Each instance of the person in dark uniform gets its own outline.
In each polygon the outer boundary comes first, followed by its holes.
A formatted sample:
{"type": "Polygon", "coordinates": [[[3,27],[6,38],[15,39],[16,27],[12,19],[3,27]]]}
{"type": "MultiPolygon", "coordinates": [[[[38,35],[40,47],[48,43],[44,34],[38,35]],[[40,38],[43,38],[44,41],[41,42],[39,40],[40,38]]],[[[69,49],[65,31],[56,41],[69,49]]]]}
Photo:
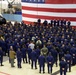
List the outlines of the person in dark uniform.
{"type": "Polygon", "coordinates": [[[37,48],[36,47],[35,51],[37,55],[37,59],[38,59],[40,55],[40,50],[38,45],[37,48]]]}
{"type": "Polygon", "coordinates": [[[52,73],[52,68],[54,63],[54,59],[52,55],[51,56],[51,52],[49,52],[49,54],[46,59],[47,61],[48,73],[50,73],[51,71],[51,75],[52,73]],[[50,70],[50,69],[51,69],[51,70],[50,70]]]}
{"type": "Polygon", "coordinates": [[[60,20],[58,18],[57,22],[57,26],[59,26],[60,20]]]}
{"type": "Polygon", "coordinates": [[[54,63],[56,63],[56,68],[58,66],[57,62],[58,58],[58,53],[55,48],[54,46],[54,49],[52,51],[52,55],[54,58],[54,63]]]}
{"type": "Polygon", "coordinates": [[[53,23],[54,21],[54,26],[56,26],[56,20],[54,18],[53,23]]]}
{"type": "Polygon", "coordinates": [[[71,23],[69,19],[67,22],[67,26],[70,27],[71,23]]]}
{"type": "Polygon", "coordinates": [[[3,63],[3,52],[1,46],[0,48],[0,60],[1,66],[5,66],[1,63],[3,63]]]}
{"type": "Polygon", "coordinates": [[[48,23],[47,20],[44,20],[43,25],[46,26],[47,26],[48,23]]]}
{"type": "Polygon", "coordinates": [[[30,65],[31,56],[32,48],[31,50],[30,45],[27,50],[28,54],[28,61],[30,65]]]}
{"type": "Polygon", "coordinates": [[[31,69],[33,69],[33,65],[35,65],[35,69],[37,69],[37,54],[34,49],[33,49],[31,53],[31,69]]]}
{"type": "Polygon", "coordinates": [[[41,19],[37,19],[39,20],[37,21],[39,26],[41,23],[41,19]]]}
{"type": "Polygon", "coordinates": [[[69,53],[68,50],[66,56],[65,54],[65,59],[67,63],[67,67],[69,68],[69,72],[71,72],[71,65],[72,57],[69,53]]]}
{"type": "Polygon", "coordinates": [[[41,73],[41,67],[43,69],[43,73],[45,73],[45,58],[43,54],[41,52],[41,54],[38,59],[39,65],[39,73],[41,73]]]}
{"type": "Polygon", "coordinates": [[[61,23],[61,27],[63,27],[63,23],[64,25],[62,18],[60,22],[61,23]]]}
{"type": "Polygon", "coordinates": [[[19,47],[16,53],[17,55],[17,64],[18,68],[22,68],[21,63],[22,59],[21,61],[22,57],[22,54],[20,50],[20,49],[19,47]]]}
{"type": "Polygon", "coordinates": [[[67,67],[67,63],[68,62],[64,61],[64,57],[62,57],[62,59],[59,64],[60,68],[60,75],[62,75],[63,72],[64,74],[65,75],[66,75],[67,67]]]}
{"type": "Polygon", "coordinates": [[[70,53],[72,56],[72,65],[75,65],[76,61],[76,48],[74,46],[70,49],[70,53]]]}
{"type": "Polygon", "coordinates": [[[59,56],[59,60],[60,62],[63,56],[64,58],[64,52],[61,50],[60,49],[59,56]]]}
{"type": "Polygon", "coordinates": [[[63,22],[66,27],[66,20],[64,18],[63,22]]]}
{"type": "Polygon", "coordinates": [[[54,21],[52,19],[50,22],[51,26],[52,26],[54,21]]]}
{"type": "Polygon", "coordinates": [[[3,39],[2,44],[2,50],[3,50],[5,57],[6,55],[7,51],[6,44],[6,43],[3,39]]]}
{"type": "Polygon", "coordinates": [[[27,55],[26,54],[27,50],[24,45],[23,45],[21,49],[23,61],[24,64],[26,59],[26,63],[28,63],[27,60],[27,55]]]}

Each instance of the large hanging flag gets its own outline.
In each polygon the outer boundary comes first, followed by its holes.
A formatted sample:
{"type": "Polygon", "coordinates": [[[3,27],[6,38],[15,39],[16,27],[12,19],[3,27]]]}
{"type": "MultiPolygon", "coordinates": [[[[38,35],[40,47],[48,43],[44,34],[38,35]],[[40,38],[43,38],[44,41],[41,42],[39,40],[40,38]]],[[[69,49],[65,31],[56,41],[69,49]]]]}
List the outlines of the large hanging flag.
{"type": "Polygon", "coordinates": [[[38,18],[39,19],[40,17],[42,23],[44,20],[48,20],[49,23],[51,21],[49,20],[57,19],[55,20],[61,19],[59,20],[63,19],[70,20],[71,21],[71,25],[75,26],[76,24],[76,0],[22,0],[22,19],[24,22],[29,24],[33,22],[36,22],[38,18]]]}

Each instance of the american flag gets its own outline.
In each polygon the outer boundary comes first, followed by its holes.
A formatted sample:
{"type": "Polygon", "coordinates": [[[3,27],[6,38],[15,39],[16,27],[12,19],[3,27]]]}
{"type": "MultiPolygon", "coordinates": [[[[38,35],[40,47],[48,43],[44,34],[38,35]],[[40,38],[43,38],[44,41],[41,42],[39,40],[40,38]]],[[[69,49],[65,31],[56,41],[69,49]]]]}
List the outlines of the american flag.
{"type": "Polygon", "coordinates": [[[36,22],[38,18],[39,19],[40,17],[42,23],[44,20],[48,20],[46,21],[50,22],[50,20],[57,19],[55,20],[61,19],[59,20],[63,19],[70,20],[71,21],[71,25],[75,26],[76,24],[76,0],[22,0],[21,4],[22,2],[22,19],[25,23],[29,24],[33,22],[36,22]]]}

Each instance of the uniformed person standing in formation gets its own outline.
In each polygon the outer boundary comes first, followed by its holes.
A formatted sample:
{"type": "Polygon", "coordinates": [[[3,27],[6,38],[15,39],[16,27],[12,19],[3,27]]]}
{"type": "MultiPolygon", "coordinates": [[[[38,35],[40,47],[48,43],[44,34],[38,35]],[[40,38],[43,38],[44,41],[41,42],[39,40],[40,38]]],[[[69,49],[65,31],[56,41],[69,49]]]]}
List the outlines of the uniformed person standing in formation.
{"type": "Polygon", "coordinates": [[[15,67],[14,64],[15,55],[16,55],[15,51],[12,49],[10,49],[9,53],[9,57],[11,65],[11,67],[15,67]]]}
{"type": "Polygon", "coordinates": [[[44,74],[45,72],[45,58],[43,54],[41,52],[41,54],[38,59],[39,65],[39,72],[40,74],[42,69],[44,74]]]}
{"type": "Polygon", "coordinates": [[[60,49],[59,56],[59,60],[60,62],[63,56],[64,58],[64,52],[61,50],[60,49]]]}
{"type": "Polygon", "coordinates": [[[54,59],[52,55],[51,56],[51,52],[49,52],[48,56],[46,58],[47,61],[48,73],[50,73],[50,71],[52,75],[52,69],[54,63],[54,59]]]}
{"type": "Polygon", "coordinates": [[[71,72],[71,67],[72,57],[69,53],[68,51],[66,55],[65,54],[65,59],[67,63],[67,67],[69,68],[69,72],[71,72]]]}
{"type": "Polygon", "coordinates": [[[70,49],[70,53],[72,56],[72,65],[74,66],[76,63],[76,48],[74,46],[70,49]]]}
{"type": "Polygon", "coordinates": [[[37,55],[34,49],[33,49],[31,53],[31,68],[32,70],[34,65],[36,70],[37,68],[37,55]]]}
{"type": "Polygon", "coordinates": [[[41,19],[38,19],[37,22],[39,26],[41,23],[41,19]]]}
{"type": "Polygon", "coordinates": [[[60,75],[62,75],[64,72],[64,75],[66,75],[67,67],[67,63],[68,62],[64,61],[64,57],[62,57],[62,59],[59,64],[60,66],[60,75]]]}
{"type": "Polygon", "coordinates": [[[35,51],[37,55],[37,61],[40,55],[40,50],[38,45],[37,48],[36,47],[35,51]]]}
{"type": "Polygon", "coordinates": [[[28,61],[30,65],[31,56],[32,48],[31,50],[30,45],[27,50],[28,56],[28,61]]]}
{"type": "Polygon", "coordinates": [[[26,63],[28,63],[27,60],[27,55],[26,54],[27,50],[24,45],[23,45],[21,49],[23,61],[24,64],[26,59],[26,63]]]}
{"type": "Polygon", "coordinates": [[[5,66],[1,63],[3,63],[3,52],[1,46],[0,48],[0,60],[1,66],[5,66]]]}
{"type": "MultiPolygon", "coordinates": [[[[0,35],[1,33],[3,37],[4,36],[5,39],[3,41],[3,38],[0,39],[0,59],[1,65],[2,67],[3,57],[3,53],[4,51],[6,55],[7,50],[9,50],[11,45],[13,47],[14,51],[17,51],[17,64],[18,68],[19,68],[23,67],[21,65],[21,60],[23,57],[23,62],[25,63],[25,60],[24,59],[26,59],[26,63],[27,63],[26,50],[27,49],[28,54],[28,58],[29,64],[31,59],[31,67],[33,70],[33,63],[35,67],[36,70],[37,68],[37,64],[36,66],[37,60],[38,59],[39,63],[40,71],[41,73],[41,68],[43,68],[43,74],[45,71],[45,63],[47,59],[47,61],[48,73],[52,72],[52,68],[54,63],[56,63],[56,67],[57,65],[57,53],[58,55],[57,50],[59,53],[60,69],[60,74],[62,75],[62,72],[64,72],[64,75],[66,75],[67,64],[69,67],[69,71],[71,71],[71,60],[70,60],[71,58],[69,54],[66,54],[67,50],[69,51],[70,49],[70,53],[72,57],[72,65],[75,65],[76,63],[76,49],[75,44],[76,44],[75,40],[76,36],[75,37],[76,33],[76,30],[72,29],[72,27],[70,25],[70,21],[67,22],[66,20],[57,20],[53,19],[55,20],[51,20],[50,24],[48,26],[48,22],[45,20],[43,24],[44,25],[34,25],[36,26],[28,25],[30,26],[23,24],[25,23],[19,24],[21,23],[17,24],[17,22],[13,25],[10,23],[7,24],[2,26],[0,24],[0,35]],[[61,58],[64,57],[65,54],[65,58],[66,62],[61,58]],[[22,47],[22,45],[24,45],[25,43],[26,47],[22,47]],[[40,56],[40,49],[42,53],[40,56]],[[36,48],[35,51],[32,49],[36,48]],[[36,47],[39,46],[39,49],[36,47]],[[55,50],[52,48],[55,47],[55,50]],[[73,45],[74,43],[74,47],[72,47],[73,45]],[[61,50],[61,52],[58,51],[61,50]],[[68,43],[69,41],[69,45],[68,43]],[[70,44],[70,48],[69,46],[70,44]],[[49,52],[50,52],[51,52],[50,54],[49,52]],[[48,52],[49,54],[48,56],[48,52]],[[39,60],[38,58],[39,57],[39,60]]],[[[13,67],[14,65],[14,54],[16,54],[12,51],[10,51],[11,66],[13,67]],[[13,58],[11,55],[13,52],[13,58]]],[[[38,23],[39,24],[41,24],[41,20],[39,18],[38,23]]]]}
{"type": "Polygon", "coordinates": [[[58,58],[58,53],[55,48],[54,48],[52,52],[52,56],[54,57],[54,63],[56,64],[56,68],[58,66],[57,62],[58,58]]]}
{"type": "Polygon", "coordinates": [[[22,54],[20,50],[20,49],[19,47],[16,53],[17,57],[17,64],[18,68],[22,68],[21,64],[22,60],[22,54]]]}

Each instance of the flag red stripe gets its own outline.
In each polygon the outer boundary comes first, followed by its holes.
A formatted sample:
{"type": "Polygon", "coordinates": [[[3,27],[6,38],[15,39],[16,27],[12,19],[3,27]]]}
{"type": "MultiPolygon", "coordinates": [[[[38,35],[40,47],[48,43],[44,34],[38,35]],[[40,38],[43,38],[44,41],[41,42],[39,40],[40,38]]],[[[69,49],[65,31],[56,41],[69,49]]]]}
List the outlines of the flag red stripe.
{"type": "Polygon", "coordinates": [[[28,25],[28,24],[32,24],[33,26],[34,22],[27,21],[23,20],[24,23],[28,25]]]}
{"type": "Polygon", "coordinates": [[[23,17],[33,18],[37,18],[50,20],[53,19],[51,20],[56,19],[64,19],[72,21],[76,21],[76,18],[66,17],[58,17],[50,16],[46,16],[36,15],[26,14],[22,14],[23,17]]]}
{"type": "Polygon", "coordinates": [[[63,12],[68,13],[76,13],[76,9],[60,9],[48,8],[40,8],[30,7],[22,6],[22,10],[28,10],[37,11],[50,12],[60,12],[65,13],[63,12]]]}
{"type": "Polygon", "coordinates": [[[44,1],[48,4],[76,4],[76,0],[46,0],[44,1]]]}
{"type": "Polygon", "coordinates": [[[71,27],[76,29],[76,26],[73,26],[71,27]]]}

